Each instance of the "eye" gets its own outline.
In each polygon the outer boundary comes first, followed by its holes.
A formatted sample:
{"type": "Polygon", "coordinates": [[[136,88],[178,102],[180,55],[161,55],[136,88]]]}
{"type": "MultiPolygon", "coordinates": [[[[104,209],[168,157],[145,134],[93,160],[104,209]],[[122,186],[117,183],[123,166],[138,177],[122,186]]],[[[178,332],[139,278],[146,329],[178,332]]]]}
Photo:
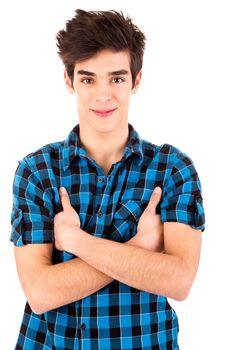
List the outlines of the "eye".
{"type": "Polygon", "coordinates": [[[90,78],[84,78],[80,81],[85,84],[90,84],[90,81],[94,80],[90,78]],[[85,83],[85,81],[86,81],[86,82],[85,83]]]}
{"type": "Polygon", "coordinates": [[[117,77],[112,79],[116,81],[117,80],[118,81],[117,84],[125,81],[124,79],[120,77],[117,77]],[[119,82],[119,80],[120,80],[120,81],[119,82]]]}

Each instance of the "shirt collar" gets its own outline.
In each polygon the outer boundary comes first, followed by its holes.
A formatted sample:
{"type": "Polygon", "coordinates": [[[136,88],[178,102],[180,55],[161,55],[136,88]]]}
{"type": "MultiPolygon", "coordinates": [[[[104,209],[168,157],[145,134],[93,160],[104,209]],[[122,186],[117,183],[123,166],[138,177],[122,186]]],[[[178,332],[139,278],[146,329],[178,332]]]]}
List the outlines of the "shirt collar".
{"type": "MultiPolygon", "coordinates": [[[[67,138],[64,142],[62,153],[63,169],[65,171],[68,169],[75,157],[79,156],[80,157],[85,157],[90,158],[86,151],[81,144],[79,136],[80,124],[77,124],[72,130],[69,134],[67,138]]],[[[138,165],[141,165],[143,160],[142,141],[139,135],[130,123],[128,123],[129,132],[129,136],[128,141],[125,147],[123,156],[121,160],[122,162],[130,156],[134,154],[137,156],[138,165]]]]}

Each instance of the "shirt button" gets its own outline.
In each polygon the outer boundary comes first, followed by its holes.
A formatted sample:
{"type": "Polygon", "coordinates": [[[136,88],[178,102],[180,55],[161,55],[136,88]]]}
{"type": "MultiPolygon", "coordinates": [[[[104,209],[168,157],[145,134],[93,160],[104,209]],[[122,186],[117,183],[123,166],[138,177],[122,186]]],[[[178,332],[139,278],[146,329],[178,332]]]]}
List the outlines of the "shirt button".
{"type": "Polygon", "coordinates": [[[98,177],[98,182],[102,183],[104,180],[101,176],[99,179],[98,177]]]}
{"type": "Polygon", "coordinates": [[[86,326],[84,322],[82,325],[81,323],[80,329],[81,329],[85,330],[86,328],[86,326]]]}
{"type": "Polygon", "coordinates": [[[97,211],[97,215],[100,217],[102,217],[102,212],[100,210],[98,213],[97,211]]]}

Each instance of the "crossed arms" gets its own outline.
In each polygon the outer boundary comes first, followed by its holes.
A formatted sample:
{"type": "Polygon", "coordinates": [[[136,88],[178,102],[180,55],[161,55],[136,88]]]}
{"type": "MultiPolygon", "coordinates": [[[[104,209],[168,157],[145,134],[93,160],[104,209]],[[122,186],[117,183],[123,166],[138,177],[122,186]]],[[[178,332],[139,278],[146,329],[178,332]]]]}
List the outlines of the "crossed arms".
{"type": "Polygon", "coordinates": [[[115,279],[138,289],[172,298],[178,300],[183,300],[187,297],[195,277],[199,263],[201,244],[201,233],[185,224],[174,222],[167,222],[163,223],[164,247],[164,252],[161,252],[159,245],[155,245],[153,250],[142,248],[142,240],[136,239],[143,236],[138,234],[126,243],[120,243],[92,236],[80,229],[79,225],[72,225],[68,227],[67,222],[71,222],[70,217],[76,215],[72,211],[67,197],[63,199],[63,216],[57,222],[56,239],[55,243],[57,248],[61,250],[66,250],[79,257],[72,260],[52,265],[52,256],[53,244],[29,244],[23,247],[14,247],[17,268],[21,284],[32,310],[36,313],[40,314],[61,306],[81,299],[95,292],[109,284],[115,279]]]}

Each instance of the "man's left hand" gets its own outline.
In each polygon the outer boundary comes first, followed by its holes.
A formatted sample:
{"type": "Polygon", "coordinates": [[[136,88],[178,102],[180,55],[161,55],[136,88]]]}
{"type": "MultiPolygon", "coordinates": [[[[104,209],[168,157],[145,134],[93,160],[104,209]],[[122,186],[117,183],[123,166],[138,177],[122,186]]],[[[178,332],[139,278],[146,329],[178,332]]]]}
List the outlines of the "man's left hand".
{"type": "Polygon", "coordinates": [[[72,253],[73,248],[76,243],[78,239],[79,233],[81,233],[80,222],[79,216],[75,210],[71,205],[68,193],[64,187],[61,187],[59,191],[62,206],[63,210],[54,216],[54,228],[55,246],[58,250],[62,251],[66,251],[72,253]],[[63,188],[64,192],[61,191],[63,188]]]}

